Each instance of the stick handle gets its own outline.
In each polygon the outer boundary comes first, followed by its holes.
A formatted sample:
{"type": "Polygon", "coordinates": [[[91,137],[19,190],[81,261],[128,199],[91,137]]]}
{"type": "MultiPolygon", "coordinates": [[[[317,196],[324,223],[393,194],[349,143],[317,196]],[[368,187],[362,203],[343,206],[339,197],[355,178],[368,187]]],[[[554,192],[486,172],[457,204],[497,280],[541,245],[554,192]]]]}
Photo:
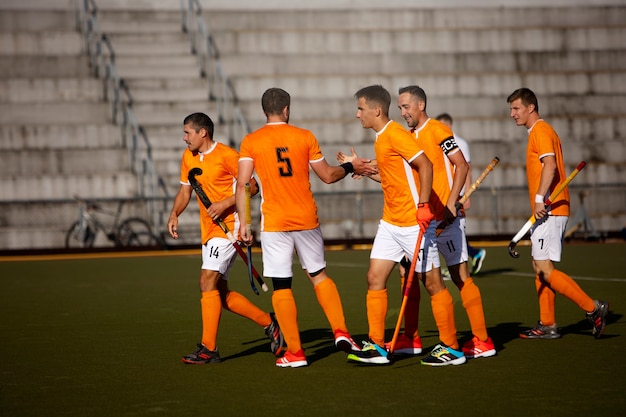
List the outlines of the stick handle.
{"type": "MultiPolygon", "coordinates": [[[[500,161],[499,157],[495,156],[488,165],[465,193],[456,203],[457,212],[461,209],[463,205],[474,191],[478,188],[487,176],[495,167],[500,161]]],[[[444,221],[437,226],[436,232],[436,236],[439,236],[443,231],[447,225],[444,221]]]]}
{"type": "Polygon", "coordinates": [[[586,165],[586,161],[581,161],[577,167],[577,168],[573,170],[571,174],[561,183],[560,183],[550,195],[548,199],[545,203],[545,206],[549,206],[556,198],[568,185],[574,178],[586,165]]]}
{"type": "MultiPolygon", "coordinates": [[[[202,174],[202,170],[199,168],[192,168],[188,174],[188,179],[194,191],[204,206],[208,209],[212,203],[195,177],[202,174]]],[[[219,226],[233,245],[247,266],[249,263],[248,258],[237,241],[225,222],[220,217],[216,221],[219,226]]],[[[268,291],[268,287],[253,266],[251,267],[254,277],[266,293],[268,291]]]]}
{"type": "Polygon", "coordinates": [[[406,279],[402,301],[397,321],[391,343],[390,342],[389,354],[391,355],[394,351],[398,338],[400,329],[404,315],[410,289],[412,285],[415,274],[415,270],[424,232],[423,234],[420,228],[418,235],[416,245],[412,259],[410,269],[406,279]]]}
{"type": "Polygon", "coordinates": [[[480,185],[488,175],[495,167],[500,161],[499,157],[495,156],[488,165],[474,182],[468,191],[467,189],[465,193],[458,202],[462,205],[466,202],[469,197],[480,185]]]}
{"type": "Polygon", "coordinates": [[[250,183],[246,183],[245,186],[245,198],[246,214],[245,218],[246,230],[247,237],[251,236],[251,188],[250,183]]]}
{"type": "MultiPolygon", "coordinates": [[[[581,161],[577,167],[571,172],[569,176],[556,187],[544,203],[545,207],[548,207],[568,185],[586,165],[586,161],[581,161]]],[[[510,255],[515,258],[519,258],[519,253],[514,250],[516,245],[530,229],[536,221],[534,214],[533,214],[512,239],[507,247],[510,255]]]]}

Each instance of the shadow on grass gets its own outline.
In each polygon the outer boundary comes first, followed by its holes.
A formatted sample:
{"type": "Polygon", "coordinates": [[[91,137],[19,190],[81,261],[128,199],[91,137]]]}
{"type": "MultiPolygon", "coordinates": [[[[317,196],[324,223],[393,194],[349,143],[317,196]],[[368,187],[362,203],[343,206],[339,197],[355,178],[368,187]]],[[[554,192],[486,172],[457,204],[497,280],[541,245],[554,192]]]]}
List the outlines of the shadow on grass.
{"type": "MultiPolygon", "coordinates": [[[[300,332],[301,342],[304,348],[309,364],[323,359],[339,351],[334,344],[334,337],[331,329],[324,329],[318,328],[304,330],[300,332]]],[[[254,345],[247,349],[228,356],[222,357],[222,361],[229,360],[252,355],[259,353],[265,353],[269,351],[269,340],[265,337],[244,342],[243,345],[254,345]]]]}
{"type": "MultiPolygon", "coordinates": [[[[334,342],[334,337],[332,331],[326,328],[317,328],[300,331],[301,343],[305,348],[307,359],[310,364],[323,359],[338,352],[334,342]]],[[[521,322],[505,322],[488,328],[488,333],[492,339],[498,352],[505,350],[508,343],[519,338],[519,334],[529,328],[521,326],[521,322]]],[[[247,349],[221,358],[224,361],[252,355],[259,353],[265,353],[269,351],[269,341],[265,338],[259,338],[242,343],[246,345],[254,345],[247,349]]],[[[572,334],[591,335],[591,325],[585,318],[577,322],[559,328],[562,335],[572,334]]],[[[425,331],[421,336],[423,343],[423,353],[417,356],[426,356],[439,341],[438,331],[425,331]]],[[[618,335],[611,335],[609,325],[622,319],[623,315],[610,312],[607,318],[607,328],[601,338],[609,338],[618,337],[618,335]]],[[[471,331],[459,332],[458,340],[461,346],[473,337],[471,331]]],[[[396,354],[392,357],[394,363],[413,357],[413,355],[396,354]]],[[[369,339],[366,334],[353,335],[354,340],[360,345],[359,341],[369,339]]],[[[393,336],[393,332],[388,330],[386,335],[388,340],[393,336]]],[[[367,364],[363,366],[372,366],[367,364]]]]}
{"type": "Polygon", "coordinates": [[[516,271],[516,269],[512,268],[494,268],[490,269],[481,269],[481,271],[477,273],[472,275],[472,277],[486,277],[492,275],[496,275],[516,271]]]}

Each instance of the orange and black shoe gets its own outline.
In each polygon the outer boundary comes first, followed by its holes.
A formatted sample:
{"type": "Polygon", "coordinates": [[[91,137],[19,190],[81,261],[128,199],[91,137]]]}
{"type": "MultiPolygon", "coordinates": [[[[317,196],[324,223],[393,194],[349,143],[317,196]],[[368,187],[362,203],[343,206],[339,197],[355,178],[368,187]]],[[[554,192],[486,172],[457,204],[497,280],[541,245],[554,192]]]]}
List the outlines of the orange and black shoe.
{"type": "Polygon", "coordinates": [[[270,340],[270,348],[272,352],[275,356],[279,356],[283,352],[285,347],[284,338],[274,313],[269,313],[271,318],[271,322],[268,326],[264,328],[266,334],[270,340]]]}
{"type": "Polygon", "coordinates": [[[592,333],[595,338],[600,338],[603,333],[606,326],[609,309],[609,302],[600,300],[594,300],[595,308],[593,312],[586,314],[587,318],[593,326],[592,333]]]}
{"type": "Polygon", "coordinates": [[[531,329],[524,331],[520,333],[520,337],[526,339],[557,339],[561,337],[561,335],[558,331],[558,327],[556,323],[548,326],[543,324],[539,321],[535,327],[531,329]]]}
{"type": "Polygon", "coordinates": [[[217,348],[214,352],[210,350],[200,343],[201,344],[197,344],[198,350],[195,352],[187,355],[182,358],[182,361],[187,364],[200,364],[219,363],[221,360],[217,348]]]}

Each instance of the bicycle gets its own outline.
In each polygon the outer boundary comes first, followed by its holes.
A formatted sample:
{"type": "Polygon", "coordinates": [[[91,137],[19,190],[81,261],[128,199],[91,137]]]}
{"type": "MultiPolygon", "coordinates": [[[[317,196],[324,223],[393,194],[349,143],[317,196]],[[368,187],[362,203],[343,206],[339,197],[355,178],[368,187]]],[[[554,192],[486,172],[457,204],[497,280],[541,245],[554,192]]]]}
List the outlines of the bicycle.
{"type": "Polygon", "coordinates": [[[103,233],[116,247],[162,247],[161,240],[151,232],[151,228],[147,221],[138,217],[130,217],[120,222],[120,217],[125,201],[120,199],[115,213],[106,211],[93,201],[82,199],[75,197],[79,205],[79,211],[78,220],[71,225],[66,234],[65,241],[66,248],[92,248],[99,233],[103,233]],[[98,214],[105,214],[113,217],[113,222],[110,228],[99,219],[98,214]]]}

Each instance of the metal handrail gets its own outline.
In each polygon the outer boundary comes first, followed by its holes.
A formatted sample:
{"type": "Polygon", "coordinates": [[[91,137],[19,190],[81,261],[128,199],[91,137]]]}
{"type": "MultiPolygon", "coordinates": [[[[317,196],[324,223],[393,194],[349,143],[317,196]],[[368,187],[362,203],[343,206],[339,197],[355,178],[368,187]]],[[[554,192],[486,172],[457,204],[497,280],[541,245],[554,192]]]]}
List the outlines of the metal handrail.
{"type": "Polygon", "coordinates": [[[110,112],[113,123],[120,126],[122,142],[127,149],[129,154],[130,168],[137,178],[139,196],[146,199],[153,226],[158,229],[162,226],[163,221],[160,211],[153,202],[160,192],[169,197],[164,181],[157,174],[152,157],[152,147],[143,127],[138,123],[133,108],[134,100],[126,81],[119,76],[115,62],[115,52],[108,36],[100,31],[97,17],[98,11],[95,0],[78,0],[76,12],[77,26],[83,35],[84,43],[84,48],[89,57],[93,75],[102,79],[105,100],[110,103],[110,112]]]}
{"type": "Polygon", "coordinates": [[[217,119],[220,124],[226,124],[229,144],[234,147],[240,139],[251,131],[248,123],[239,106],[238,98],[231,80],[225,75],[220,60],[220,54],[214,39],[208,30],[207,26],[202,17],[202,11],[199,0],[181,0],[181,10],[182,32],[189,34],[191,52],[196,55],[201,77],[207,79],[209,100],[217,102],[217,119]]]}

